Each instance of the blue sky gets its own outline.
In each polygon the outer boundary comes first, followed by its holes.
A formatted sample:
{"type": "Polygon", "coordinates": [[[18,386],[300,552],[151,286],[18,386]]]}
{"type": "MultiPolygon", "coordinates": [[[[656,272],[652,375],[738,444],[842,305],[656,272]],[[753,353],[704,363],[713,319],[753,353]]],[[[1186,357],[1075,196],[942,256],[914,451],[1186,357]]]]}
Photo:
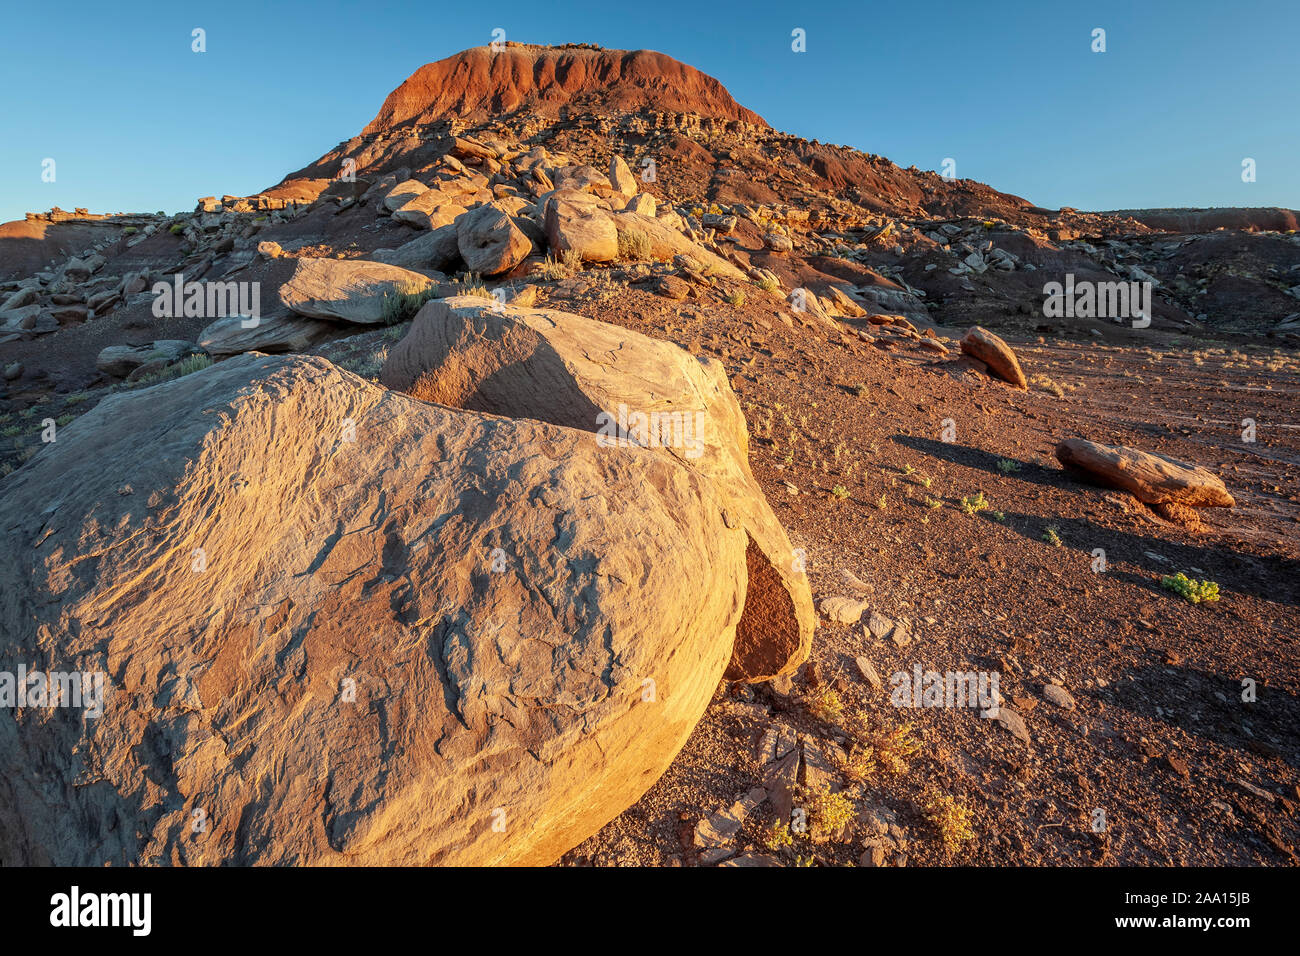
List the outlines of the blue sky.
{"type": "Polygon", "coordinates": [[[255,193],[361,130],[391,90],[421,65],[487,42],[498,26],[513,40],[539,43],[590,42],[616,49],[655,48],[719,78],[737,100],[781,130],[884,155],[898,164],[938,170],[945,157],[956,160],[956,172],[1049,207],[1108,208],[1224,205],[1300,207],[1300,3],[1295,0],[1144,2],[956,2],[748,3],[648,0],[554,3],[129,2],[7,3],[0,52],[0,222],[55,205],[105,211],[190,210],[199,196],[255,193]],[[206,30],[207,53],[191,52],[191,30],[206,30]],[[1240,166],[1246,157],[1256,160],[1256,182],[1243,183],[1240,166]],[[791,30],[806,30],[807,52],[791,52],[791,30]],[[1092,30],[1106,29],[1106,53],[1092,53],[1092,30]],[[55,159],[55,183],[41,182],[42,160],[55,159]]]}

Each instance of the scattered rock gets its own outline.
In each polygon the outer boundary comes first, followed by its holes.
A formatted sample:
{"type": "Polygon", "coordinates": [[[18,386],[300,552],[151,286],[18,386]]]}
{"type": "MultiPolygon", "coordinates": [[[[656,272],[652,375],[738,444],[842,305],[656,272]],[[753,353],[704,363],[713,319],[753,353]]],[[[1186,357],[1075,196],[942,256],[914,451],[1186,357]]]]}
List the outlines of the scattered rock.
{"type": "Polygon", "coordinates": [[[855,662],[860,674],[877,692],[883,688],[883,684],[881,679],[875,668],[867,658],[863,656],[857,656],[855,662]]]}
{"type": "Polygon", "coordinates": [[[671,275],[663,275],[654,280],[653,291],[657,294],[673,300],[683,300],[689,295],[691,287],[689,283],[679,277],[671,275]]]}
{"type": "Polygon", "coordinates": [[[996,719],[999,724],[1027,745],[1031,743],[1031,737],[1023,720],[1018,713],[1003,704],[997,708],[996,719]]]}
{"type": "Polygon", "coordinates": [[[876,640],[884,640],[894,628],[894,621],[880,614],[873,610],[869,615],[866,630],[867,635],[876,640]]]}
{"type": "Polygon", "coordinates": [[[694,842],[697,847],[721,847],[730,843],[741,828],[751,812],[767,797],[766,791],[759,786],[738,798],[729,806],[700,821],[694,831],[694,842]]]}
{"type": "Polygon", "coordinates": [[[1044,688],[1044,696],[1048,701],[1057,706],[1067,710],[1071,710],[1075,709],[1076,704],[1071,694],[1063,688],[1055,684],[1047,684],[1044,688]]]}
{"type": "Polygon", "coordinates": [[[822,615],[834,622],[851,624],[859,621],[866,607],[866,601],[846,595],[833,595],[822,599],[818,606],[822,615]]]}

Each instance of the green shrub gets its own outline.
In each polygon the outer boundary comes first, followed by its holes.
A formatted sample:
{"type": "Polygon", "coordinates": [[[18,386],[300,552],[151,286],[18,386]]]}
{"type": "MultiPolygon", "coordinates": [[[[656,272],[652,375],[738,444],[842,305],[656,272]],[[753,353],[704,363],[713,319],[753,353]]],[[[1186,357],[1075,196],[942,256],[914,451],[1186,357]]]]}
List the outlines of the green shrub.
{"type": "Polygon", "coordinates": [[[1163,587],[1178,594],[1192,604],[1207,603],[1219,601],[1219,585],[1209,580],[1199,581],[1188,578],[1182,571],[1175,575],[1162,577],[1161,582],[1163,587]]]}

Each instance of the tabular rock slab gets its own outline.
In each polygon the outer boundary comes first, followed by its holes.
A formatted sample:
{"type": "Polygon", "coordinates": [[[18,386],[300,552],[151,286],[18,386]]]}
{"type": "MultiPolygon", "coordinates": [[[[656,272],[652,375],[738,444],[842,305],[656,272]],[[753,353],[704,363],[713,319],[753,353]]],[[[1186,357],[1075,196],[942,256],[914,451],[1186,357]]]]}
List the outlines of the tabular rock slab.
{"type": "Polygon", "coordinates": [[[125,377],[137,368],[159,358],[169,364],[196,350],[193,342],[182,340],[157,340],[150,345],[138,346],[109,346],[101,350],[96,359],[96,367],[106,374],[118,377],[125,377]]]}
{"type": "Polygon", "coordinates": [[[1027,381],[1014,352],[1004,340],[979,326],[973,326],[960,341],[961,352],[986,364],[993,375],[1021,389],[1027,389],[1027,381]]]}
{"type": "Polygon", "coordinates": [[[467,212],[463,194],[447,192],[439,189],[428,189],[409,200],[392,213],[392,219],[420,229],[435,229],[453,223],[457,217],[467,212]]]}
{"type": "Polygon", "coordinates": [[[0,709],[0,858],[7,864],[547,864],[637,800],[666,768],[704,711],[727,664],[745,593],[746,534],[725,522],[726,505],[706,478],[646,449],[613,454],[572,429],[442,408],[375,387],[317,357],[247,355],[162,385],[105,399],[5,481],[0,503],[0,659],[108,674],[102,715],[30,707],[0,709]]]}
{"type": "Polygon", "coordinates": [[[1171,458],[1122,446],[1111,446],[1080,439],[1069,439],[1058,444],[1055,450],[1056,457],[1066,468],[1105,486],[1124,490],[1148,505],[1180,505],[1186,507],[1234,507],[1235,500],[1218,477],[1207,469],[1181,462],[1171,458]]]}
{"type": "Polygon", "coordinates": [[[251,318],[236,316],[229,316],[218,319],[203,329],[199,336],[199,345],[214,358],[219,358],[254,351],[275,354],[287,352],[301,352],[337,331],[340,327],[335,323],[303,318],[295,315],[266,315],[258,318],[256,326],[246,327],[251,318]]]}
{"type": "Polygon", "coordinates": [[[343,320],[363,324],[381,324],[384,320],[384,304],[386,296],[422,290],[430,286],[431,281],[423,275],[391,265],[363,260],[340,260],[313,258],[297,259],[294,274],[279,290],[280,301],[293,312],[312,318],[343,320]]]}
{"type": "Polygon", "coordinates": [[[486,276],[493,276],[510,271],[532,252],[532,242],[512,221],[510,213],[498,203],[494,202],[477,208],[460,216],[456,221],[458,249],[469,271],[486,276]]]}
{"type": "Polygon", "coordinates": [[[792,672],[807,658],[816,621],[809,586],[798,556],[749,469],[747,429],[722,365],[712,358],[695,358],[677,346],[618,327],[560,311],[486,305],[479,297],[454,297],[427,303],[417,315],[407,336],[392,348],[380,376],[381,383],[428,401],[506,416],[532,418],[594,433],[590,440],[612,454],[649,449],[711,480],[726,504],[728,527],[743,528],[751,538],[747,554],[749,586],[727,679],[761,681],[792,672]]]}

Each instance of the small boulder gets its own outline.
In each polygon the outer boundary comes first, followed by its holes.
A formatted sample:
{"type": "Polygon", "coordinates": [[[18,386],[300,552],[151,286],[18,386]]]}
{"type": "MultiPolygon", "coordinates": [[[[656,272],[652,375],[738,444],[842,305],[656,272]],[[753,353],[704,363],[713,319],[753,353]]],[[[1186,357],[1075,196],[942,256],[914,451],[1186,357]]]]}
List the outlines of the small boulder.
{"type": "Polygon", "coordinates": [[[960,348],[963,354],[969,355],[987,365],[992,375],[1005,381],[1020,389],[1027,389],[1027,381],[1014,352],[1003,339],[979,326],[973,326],[960,341],[960,348]]]}

